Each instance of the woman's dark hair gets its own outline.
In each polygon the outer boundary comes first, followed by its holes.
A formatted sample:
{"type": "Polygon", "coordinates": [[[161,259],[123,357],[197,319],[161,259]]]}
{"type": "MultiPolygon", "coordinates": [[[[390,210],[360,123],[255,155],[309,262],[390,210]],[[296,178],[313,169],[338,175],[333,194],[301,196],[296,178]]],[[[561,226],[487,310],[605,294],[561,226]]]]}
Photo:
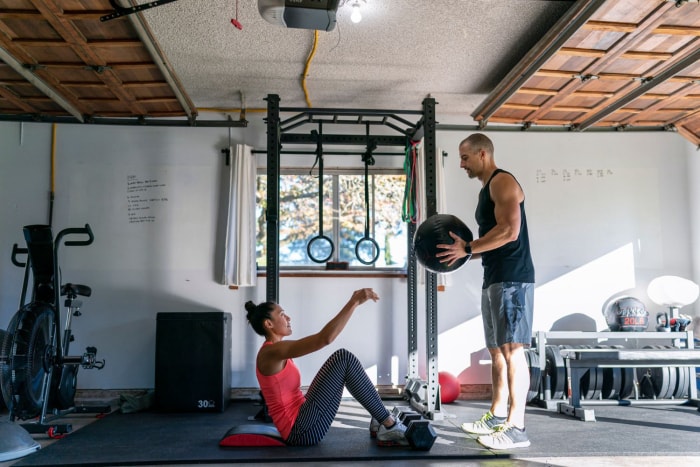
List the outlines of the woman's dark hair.
{"type": "Polygon", "coordinates": [[[244,304],[247,314],[247,319],[255,332],[262,336],[266,335],[263,324],[266,319],[271,319],[271,314],[274,310],[276,305],[274,302],[264,302],[257,305],[253,301],[249,301],[244,304]]]}

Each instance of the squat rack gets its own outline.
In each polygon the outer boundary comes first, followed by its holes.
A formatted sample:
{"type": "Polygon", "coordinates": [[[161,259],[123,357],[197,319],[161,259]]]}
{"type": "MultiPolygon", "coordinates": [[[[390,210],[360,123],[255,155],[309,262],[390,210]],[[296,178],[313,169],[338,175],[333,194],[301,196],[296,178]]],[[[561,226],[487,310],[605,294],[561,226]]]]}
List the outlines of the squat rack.
{"type": "MultiPolygon", "coordinates": [[[[279,302],[279,199],[280,157],[283,144],[318,144],[331,145],[366,146],[406,146],[410,140],[417,141],[424,138],[425,170],[426,218],[437,213],[436,164],[436,143],[435,98],[424,98],[421,110],[325,109],[280,107],[280,96],[270,93],[266,98],[267,104],[267,207],[266,214],[267,236],[267,257],[266,296],[268,301],[279,302]],[[291,133],[295,129],[305,124],[383,125],[395,131],[397,135],[332,134],[326,132],[317,136],[305,133],[291,133]],[[411,115],[421,117],[414,124],[398,115],[411,115]],[[297,113],[291,117],[281,121],[280,112],[297,113]]],[[[404,394],[412,406],[431,419],[442,419],[438,374],[437,275],[426,270],[426,351],[427,381],[421,380],[418,374],[417,303],[417,273],[416,258],[411,244],[417,226],[409,221],[408,226],[407,302],[408,308],[408,370],[404,394]]]]}

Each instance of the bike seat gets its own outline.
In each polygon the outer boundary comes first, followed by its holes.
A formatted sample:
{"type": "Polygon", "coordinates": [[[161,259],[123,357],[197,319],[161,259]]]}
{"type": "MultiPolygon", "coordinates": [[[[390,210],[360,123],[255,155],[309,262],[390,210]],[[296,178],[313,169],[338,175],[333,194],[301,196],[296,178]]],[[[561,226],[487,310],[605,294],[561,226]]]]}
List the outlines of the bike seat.
{"type": "Polygon", "coordinates": [[[61,286],[61,296],[68,296],[72,297],[79,296],[89,297],[91,294],[91,288],[87,286],[78,284],[67,283],[61,286]]]}

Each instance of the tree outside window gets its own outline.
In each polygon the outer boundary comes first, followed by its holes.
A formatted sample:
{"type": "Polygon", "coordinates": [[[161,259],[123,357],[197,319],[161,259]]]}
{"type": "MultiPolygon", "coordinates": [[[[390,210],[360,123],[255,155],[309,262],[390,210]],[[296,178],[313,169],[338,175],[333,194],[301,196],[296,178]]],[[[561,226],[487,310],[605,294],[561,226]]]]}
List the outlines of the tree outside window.
{"type": "MultiPolygon", "coordinates": [[[[353,269],[405,269],[407,260],[407,227],[401,218],[401,209],[404,195],[405,177],[403,173],[374,173],[369,176],[369,235],[379,244],[380,253],[376,262],[371,265],[362,264],[355,256],[355,246],[365,235],[366,217],[364,175],[353,173],[334,172],[324,174],[323,191],[323,234],[331,238],[336,248],[330,261],[348,262],[353,269]]],[[[286,173],[280,176],[279,267],[326,268],[321,264],[312,261],[307,254],[307,243],[319,233],[319,221],[318,176],[305,173],[286,173]]],[[[257,265],[265,268],[267,256],[266,242],[267,238],[265,213],[267,201],[266,197],[267,177],[261,174],[257,179],[257,218],[256,243],[257,265]]]]}

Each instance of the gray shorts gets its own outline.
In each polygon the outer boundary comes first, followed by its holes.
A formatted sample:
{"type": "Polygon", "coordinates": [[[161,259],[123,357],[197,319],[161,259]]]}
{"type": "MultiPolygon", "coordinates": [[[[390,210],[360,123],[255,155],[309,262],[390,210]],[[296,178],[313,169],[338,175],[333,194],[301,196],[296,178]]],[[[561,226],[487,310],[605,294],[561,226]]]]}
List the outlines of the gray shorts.
{"type": "Polygon", "coordinates": [[[496,348],[508,343],[520,343],[529,348],[532,340],[532,329],[534,301],[534,284],[530,283],[510,282],[504,282],[490,285],[487,289],[482,289],[482,301],[481,305],[486,344],[487,348],[496,348]]]}

